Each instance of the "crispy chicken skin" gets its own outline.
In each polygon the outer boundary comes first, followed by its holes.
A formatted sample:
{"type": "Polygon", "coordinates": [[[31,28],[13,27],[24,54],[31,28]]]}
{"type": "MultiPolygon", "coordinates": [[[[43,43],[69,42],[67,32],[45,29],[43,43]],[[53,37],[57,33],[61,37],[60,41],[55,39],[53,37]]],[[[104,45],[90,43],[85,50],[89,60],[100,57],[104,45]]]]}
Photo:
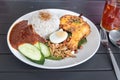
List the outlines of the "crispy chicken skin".
{"type": "Polygon", "coordinates": [[[67,45],[69,49],[73,50],[77,50],[78,46],[78,42],[83,38],[87,37],[91,31],[90,28],[89,24],[82,19],[84,18],[80,17],[71,15],[65,15],[61,17],[60,20],[60,28],[64,29],[64,30],[72,33],[72,35],[70,39],[66,44],[67,45]]]}

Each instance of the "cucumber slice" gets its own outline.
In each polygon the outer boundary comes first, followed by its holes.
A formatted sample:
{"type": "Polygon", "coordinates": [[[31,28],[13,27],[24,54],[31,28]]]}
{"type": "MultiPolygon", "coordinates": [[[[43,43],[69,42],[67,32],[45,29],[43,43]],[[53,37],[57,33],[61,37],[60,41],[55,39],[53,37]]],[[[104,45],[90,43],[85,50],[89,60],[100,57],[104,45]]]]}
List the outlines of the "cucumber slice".
{"type": "Polygon", "coordinates": [[[43,55],[42,54],[39,49],[38,49],[34,46],[28,43],[23,43],[25,44],[20,45],[18,48],[19,51],[26,57],[32,61],[40,64],[44,64],[45,59],[43,55]]]}
{"type": "Polygon", "coordinates": [[[46,44],[40,43],[40,49],[42,53],[44,56],[45,57],[49,57],[50,55],[50,51],[48,47],[49,46],[44,45],[46,44]]]}
{"type": "Polygon", "coordinates": [[[50,56],[46,58],[48,59],[55,60],[60,60],[64,58],[60,57],[50,56]]]}
{"type": "Polygon", "coordinates": [[[37,42],[33,45],[36,47],[40,50],[40,42],[37,42]]]}

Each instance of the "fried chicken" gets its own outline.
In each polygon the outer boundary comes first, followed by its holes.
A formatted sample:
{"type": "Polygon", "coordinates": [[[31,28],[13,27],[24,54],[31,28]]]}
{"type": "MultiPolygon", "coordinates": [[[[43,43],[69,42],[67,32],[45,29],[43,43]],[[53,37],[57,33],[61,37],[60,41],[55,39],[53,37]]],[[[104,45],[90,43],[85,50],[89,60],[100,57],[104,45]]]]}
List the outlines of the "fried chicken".
{"type": "Polygon", "coordinates": [[[60,28],[62,28],[64,30],[72,33],[72,35],[69,41],[69,42],[66,43],[66,45],[67,45],[69,49],[73,50],[77,50],[79,41],[83,38],[87,37],[91,31],[90,28],[89,24],[82,19],[84,18],[80,17],[71,15],[65,15],[61,17],[60,20],[60,28]]]}

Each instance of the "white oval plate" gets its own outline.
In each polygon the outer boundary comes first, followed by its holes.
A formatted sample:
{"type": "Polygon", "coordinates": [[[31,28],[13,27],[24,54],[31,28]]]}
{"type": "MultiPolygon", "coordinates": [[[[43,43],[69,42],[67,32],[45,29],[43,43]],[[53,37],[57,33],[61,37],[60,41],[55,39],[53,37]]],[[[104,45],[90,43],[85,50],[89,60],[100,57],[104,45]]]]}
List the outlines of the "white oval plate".
{"type": "MultiPolygon", "coordinates": [[[[21,21],[22,20],[28,20],[31,16],[37,14],[35,13],[41,10],[36,10],[38,11],[34,11],[22,16],[23,17],[18,18],[11,26],[8,32],[7,37],[7,42],[9,47],[11,51],[18,59],[27,64],[35,67],[47,69],[60,69],[72,67],[80,64],[86,61],[92,57],[97,51],[100,45],[100,37],[99,32],[95,25],[87,18],[83,16],[82,16],[85,21],[88,21],[86,22],[90,25],[91,29],[91,32],[89,36],[87,38],[87,43],[83,45],[83,49],[78,50],[78,53],[76,54],[76,58],[66,58],[62,60],[48,60],[47,58],[44,64],[45,65],[42,65],[32,62],[26,58],[20,53],[11,46],[9,39],[10,34],[11,30],[15,24],[21,21]]],[[[71,11],[58,9],[45,9],[52,12],[58,16],[60,17],[66,14],[69,14],[78,16],[80,14],[71,11]]]]}

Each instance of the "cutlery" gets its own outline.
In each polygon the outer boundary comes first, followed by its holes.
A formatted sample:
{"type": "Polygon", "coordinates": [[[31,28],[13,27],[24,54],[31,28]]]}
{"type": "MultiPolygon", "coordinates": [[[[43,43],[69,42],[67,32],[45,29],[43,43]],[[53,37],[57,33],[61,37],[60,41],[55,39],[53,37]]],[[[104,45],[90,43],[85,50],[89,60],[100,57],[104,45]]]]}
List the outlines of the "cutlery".
{"type": "Polygon", "coordinates": [[[109,33],[109,38],[112,43],[117,47],[120,48],[120,30],[111,30],[109,33]]]}
{"type": "Polygon", "coordinates": [[[102,44],[108,49],[110,57],[113,67],[115,73],[118,80],[120,80],[120,70],[117,63],[112,51],[109,45],[109,43],[106,31],[102,29],[100,29],[101,41],[102,44]]]}

